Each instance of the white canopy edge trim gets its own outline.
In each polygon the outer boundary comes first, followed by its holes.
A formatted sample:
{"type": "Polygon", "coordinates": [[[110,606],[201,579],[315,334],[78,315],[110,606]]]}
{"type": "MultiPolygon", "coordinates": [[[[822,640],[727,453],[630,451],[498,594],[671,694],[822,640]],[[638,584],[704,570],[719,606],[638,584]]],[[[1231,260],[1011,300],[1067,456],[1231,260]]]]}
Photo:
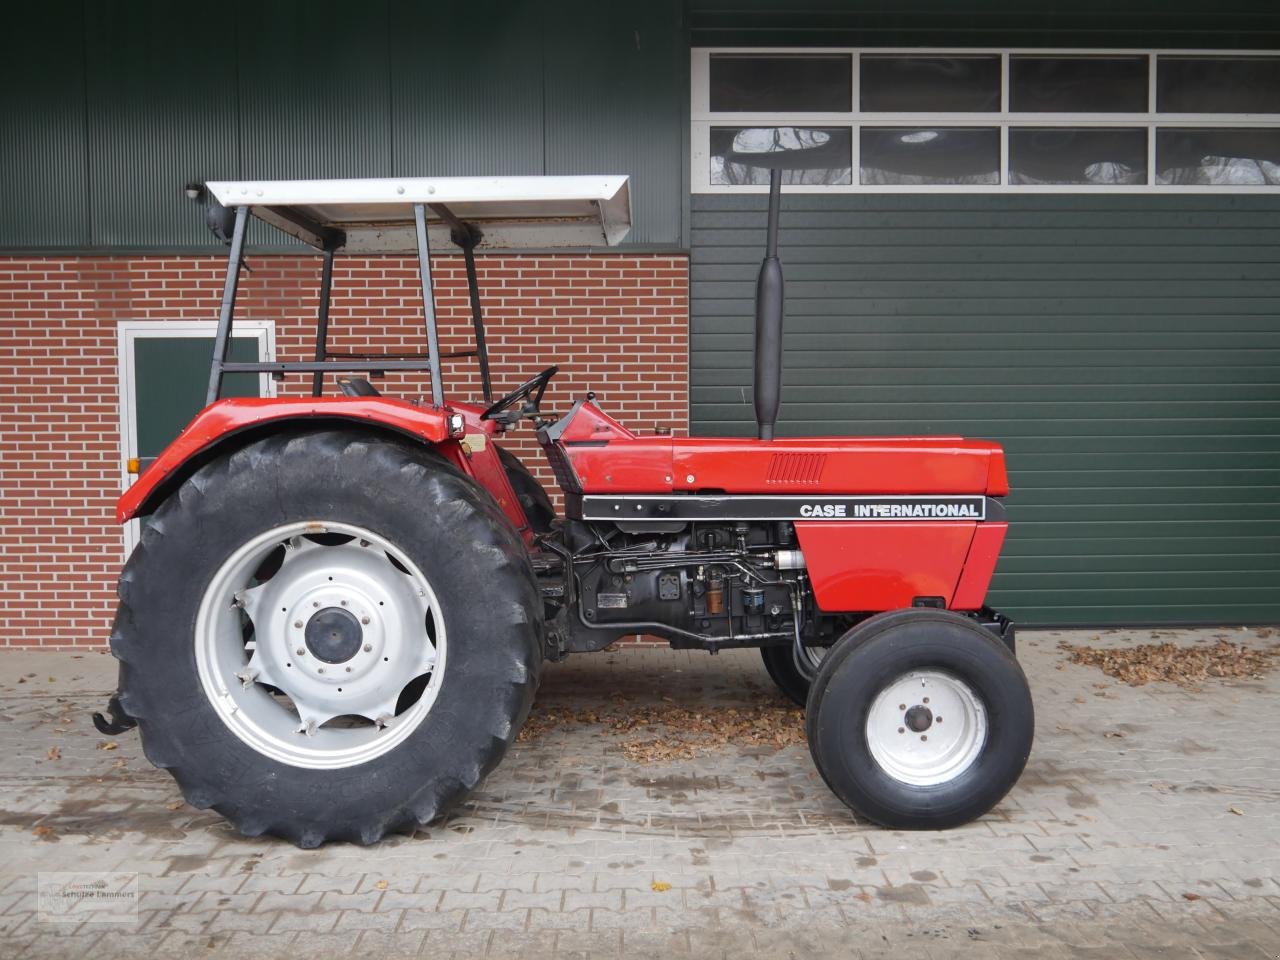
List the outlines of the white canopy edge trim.
{"type": "Polygon", "coordinates": [[[444,204],[462,219],[478,224],[485,234],[481,248],[615,245],[625,238],[632,224],[628,177],[624,175],[590,176],[459,177],[254,181],[210,181],[204,186],[225,207],[249,206],[256,216],[313,246],[322,247],[320,239],[285,217],[274,214],[273,208],[288,207],[303,213],[318,225],[346,231],[347,243],[341,248],[351,252],[411,252],[417,248],[413,239],[413,206],[425,203],[433,241],[449,233],[429,204],[444,204]]]}

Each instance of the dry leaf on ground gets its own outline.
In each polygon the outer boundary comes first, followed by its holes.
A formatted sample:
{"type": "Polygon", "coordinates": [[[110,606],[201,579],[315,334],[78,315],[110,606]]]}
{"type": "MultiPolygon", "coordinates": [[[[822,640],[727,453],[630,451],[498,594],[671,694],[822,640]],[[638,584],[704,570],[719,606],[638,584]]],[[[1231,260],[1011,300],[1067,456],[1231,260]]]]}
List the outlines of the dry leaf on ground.
{"type": "Polygon", "coordinates": [[[1069,654],[1072,663],[1097,667],[1107,674],[1135,687],[1153,681],[1171,682],[1190,689],[1208,678],[1234,678],[1251,679],[1259,677],[1274,666],[1274,658],[1280,655],[1280,644],[1261,650],[1219,639],[1211,646],[1182,646],[1169,642],[1121,648],[1099,648],[1060,642],[1058,648],[1069,654]]]}
{"type": "Polygon", "coordinates": [[[46,756],[48,760],[57,760],[61,758],[61,747],[53,746],[48,749],[46,756]]]}
{"type": "Polygon", "coordinates": [[[665,892],[670,890],[672,886],[669,882],[659,881],[653,881],[651,884],[651,889],[655,892],[665,892]]]}
{"type": "Polygon", "coordinates": [[[621,745],[622,754],[633,763],[653,763],[686,760],[729,744],[779,748],[805,742],[803,710],[780,698],[772,698],[758,703],[728,707],[701,705],[695,708],[679,706],[664,696],[659,703],[642,704],[616,697],[611,704],[597,708],[535,707],[517,739],[526,743],[536,740],[550,731],[570,725],[593,724],[603,725],[605,735],[631,737],[621,745]]]}

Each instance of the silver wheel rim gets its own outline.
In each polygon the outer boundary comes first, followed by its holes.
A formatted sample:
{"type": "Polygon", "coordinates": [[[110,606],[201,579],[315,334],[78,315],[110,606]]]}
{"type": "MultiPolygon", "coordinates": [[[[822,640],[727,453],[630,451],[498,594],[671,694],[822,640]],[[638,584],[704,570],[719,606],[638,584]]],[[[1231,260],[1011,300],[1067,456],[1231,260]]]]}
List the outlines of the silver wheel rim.
{"type": "Polygon", "coordinates": [[[263,755],[293,766],[317,769],[348,767],[375,759],[404,741],[424,720],[437,698],[445,667],[446,635],[435,594],[419,568],[386,538],[356,525],[332,522],[300,522],[274,528],[246,542],[223,563],[207,585],[197,616],[195,634],[196,663],[204,692],[220,718],[238,738],[263,755]],[[419,698],[397,715],[397,702],[411,680],[427,676],[419,698]]]}
{"type": "Polygon", "coordinates": [[[973,765],[986,743],[988,728],[986,711],[981,701],[967,684],[947,672],[920,669],[900,676],[876,696],[867,715],[865,734],[872,757],[884,772],[900,782],[918,786],[938,785],[954,780],[973,765]]]}

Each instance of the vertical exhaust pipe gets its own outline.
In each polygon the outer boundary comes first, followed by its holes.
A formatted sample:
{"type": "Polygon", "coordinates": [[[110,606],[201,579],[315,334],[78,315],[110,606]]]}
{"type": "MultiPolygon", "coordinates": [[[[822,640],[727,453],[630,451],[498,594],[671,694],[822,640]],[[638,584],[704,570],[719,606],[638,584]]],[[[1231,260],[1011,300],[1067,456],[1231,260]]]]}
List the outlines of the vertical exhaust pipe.
{"type": "Polygon", "coordinates": [[[756,314],[754,360],[754,407],[760,440],[772,440],[780,404],[783,309],[783,275],[777,252],[777,237],[780,202],[781,170],[773,167],[770,172],[766,253],[759,272],[756,291],[756,314]]]}

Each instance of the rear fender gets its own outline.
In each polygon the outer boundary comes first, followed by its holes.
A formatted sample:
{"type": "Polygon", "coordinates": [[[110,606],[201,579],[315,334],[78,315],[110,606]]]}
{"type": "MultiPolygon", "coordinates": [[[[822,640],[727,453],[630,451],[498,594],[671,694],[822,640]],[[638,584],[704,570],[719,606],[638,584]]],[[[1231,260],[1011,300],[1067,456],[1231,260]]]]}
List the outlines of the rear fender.
{"type": "Polygon", "coordinates": [[[179,484],[212,458],[229,454],[267,432],[293,425],[319,426],[327,423],[358,424],[378,433],[391,434],[430,446],[491,493],[513,525],[524,533],[529,526],[488,436],[493,429],[491,422],[479,420],[479,409],[458,405],[439,410],[392,398],[375,397],[277,398],[228,398],[209,405],[194,419],[117,501],[116,518],[119,523],[150,514],[179,484]],[[462,413],[466,437],[449,436],[448,414],[462,413]]]}

